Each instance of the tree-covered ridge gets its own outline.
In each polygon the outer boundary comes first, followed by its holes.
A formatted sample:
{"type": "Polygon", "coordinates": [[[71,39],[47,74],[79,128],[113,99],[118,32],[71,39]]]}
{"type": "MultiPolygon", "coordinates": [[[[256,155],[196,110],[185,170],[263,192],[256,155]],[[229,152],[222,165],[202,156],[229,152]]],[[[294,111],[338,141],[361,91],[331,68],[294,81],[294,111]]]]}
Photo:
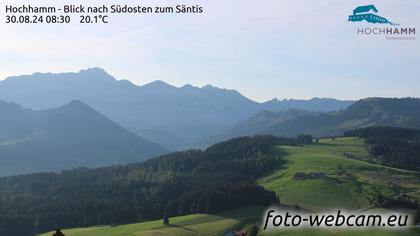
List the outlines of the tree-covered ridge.
{"type": "Polygon", "coordinates": [[[280,162],[280,158],[272,153],[272,147],[279,144],[286,145],[296,145],[297,139],[278,138],[273,136],[257,136],[253,137],[243,137],[234,139],[216,144],[208,148],[204,151],[196,150],[192,150],[180,152],[176,152],[162,157],[149,160],[140,165],[152,172],[161,171],[168,171],[176,173],[185,173],[200,174],[209,173],[214,174],[219,173],[225,175],[238,175],[242,178],[243,177],[259,175],[272,165],[280,162]]]}
{"type": "Polygon", "coordinates": [[[355,136],[364,138],[367,146],[371,155],[372,161],[381,163],[383,165],[411,170],[420,171],[420,130],[391,127],[369,127],[367,128],[344,132],[346,136],[355,136]]]}
{"type": "Polygon", "coordinates": [[[174,153],[150,160],[143,163],[95,169],[86,169],[82,168],[58,173],[45,173],[0,178],[0,235],[28,235],[38,232],[43,232],[58,228],[63,228],[133,222],[150,219],[157,219],[165,215],[173,216],[195,213],[205,213],[254,204],[266,205],[278,201],[275,194],[254,184],[255,179],[263,173],[280,166],[282,163],[280,154],[272,152],[272,146],[284,144],[295,145],[297,140],[276,138],[272,136],[256,136],[235,139],[215,145],[204,151],[194,150],[174,153]]]}

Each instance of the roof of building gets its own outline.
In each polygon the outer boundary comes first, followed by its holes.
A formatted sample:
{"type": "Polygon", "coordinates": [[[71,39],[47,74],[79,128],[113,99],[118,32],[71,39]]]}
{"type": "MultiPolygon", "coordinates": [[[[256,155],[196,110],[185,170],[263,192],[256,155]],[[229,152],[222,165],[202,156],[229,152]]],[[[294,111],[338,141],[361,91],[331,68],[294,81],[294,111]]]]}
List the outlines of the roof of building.
{"type": "Polygon", "coordinates": [[[361,13],[370,12],[368,11],[373,10],[375,13],[378,12],[378,11],[374,5],[368,5],[366,6],[360,6],[354,9],[353,12],[354,14],[361,13]]]}

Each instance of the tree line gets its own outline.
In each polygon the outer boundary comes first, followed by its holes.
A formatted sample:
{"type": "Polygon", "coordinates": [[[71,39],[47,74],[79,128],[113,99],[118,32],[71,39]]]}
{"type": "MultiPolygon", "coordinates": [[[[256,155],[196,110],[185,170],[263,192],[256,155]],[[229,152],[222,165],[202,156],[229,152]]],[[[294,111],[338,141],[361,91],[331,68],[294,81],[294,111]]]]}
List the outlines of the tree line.
{"type": "Polygon", "coordinates": [[[344,136],[354,136],[364,138],[369,151],[371,155],[371,162],[379,162],[380,164],[392,167],[420,171],[420,130],[404,128],[390,127],[369,127],[367,128],[344,132],[344,136]]]}
{"type": "MultiPolygon", "coordinates": [[[[281,154],[272,148],[277,145],[298,145],[297,139],[279,138],[272,136],[257,136],[237,138],[211,146],[205,150],[192,150],[177,152],[136,164],[125,165],[94,169],[80,168],[59,173],[42,173],[0,178],[0,235],[28,235],[63,228],[130,223],[162,218],[164,216],[173,216],[197,213],[211,213],[233,208],[256,204],[261,205],[268,205],[279,201],[274,193],[254,184],[256,179],[267,172],[282,165],[281,154]]],[[[309,141],[307,136],[304,140],[309,141]]]]}

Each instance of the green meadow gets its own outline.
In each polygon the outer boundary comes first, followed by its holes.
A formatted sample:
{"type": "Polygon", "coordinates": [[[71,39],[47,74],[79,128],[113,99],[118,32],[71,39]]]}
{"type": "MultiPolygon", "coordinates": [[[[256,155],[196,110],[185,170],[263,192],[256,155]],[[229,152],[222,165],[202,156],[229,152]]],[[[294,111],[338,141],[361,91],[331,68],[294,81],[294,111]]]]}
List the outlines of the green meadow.
{"type": "Polygon", "coordinates": [[[293,205],[298,205],[303,208],[316,211],[333,208],[362,209],[371,206],[370,201],[376,194],[380,192],[386,196],[390,196],[403,192],[413,193],[412,192],[420,189],[419,174],[415,172],[396,169],[369,163],[363,160],[368,158],[369,154],[364,145],[362,139],[354,138],[338,138],[334,140],[328,139],[320,140],[319,144],[294,147],[288,146],[276,147],[277,151],[284,153],[286,163],[283,167],[264,177],[258,180],[259,184],[277,193],[282,204],[293,205]],[[299,180],[294,178],[294,174],[298,172],[306,173],[315,172],[326,174],[320,178],[299,180]],[[392,183],[396,184],[401,188],[397,189],[392,183]]]}
{"type": "MultiPolygon", "coordinates": [[[[204,235],[221,235],[227,230],[231,230],[244,228],[249,224],[255,224],[262,216],[264,208],[255,206],[245,208],[235,209],[212,215],[208,214],[196,214],[170,218],[170,225],[164,226],[161,220],[147,222],[141,223],[124,225],[111,227],[112,226],[101,226],[85,228],[80,228],[64,230],[62,232],[67,236],[124,236],[169,235],[173,236],[204,235]]],[[[51,236],[53,232],[42,234],[42,236],[51,236]]]]}
{"type": "MultiPolygon", "coordinates": [[[[337,208],[343,209],[362,210],[373,207],[371,200],[379,193],[389,197],[404,193],[419,199],[420,181],[418,172],[409,171],[386,167],[376,164],[368,163],[369,155],[362,139],[356,138],[321,139],[318,144],[299,146],[281,146],[275,147],[275,151],[283,154],[285,163],[283,166],[259,179],[257,183],[268,189],[276,192],[279,197],[281,204],[291,206],[298,206],[310,211],[319,211],[337,208]],[[298,172],[307,173],[315,172],[323,175],[315,178],[297,179],[293,177],[298,172]]],[[[254,224],[259,225],[264,211],[262,207],[247,207],[228,211],[217,214],[197,214],[170,218],[170,226],[164,226],[161,220],[112,227],[108,226],[102,226],[63,230],[65,236],[127,236],[158,235],[221,235],[228,230],[243,230],[254,224]]],[[[293,236],[331,236],[335,235],[350,236],[373,236],[420,235],[419,229],[407,231],[362,231],[312,230],[286,231],[259,233],[263,235],[274,236],[278,235],[293,236]]],[[[41,236],[53,235],[51,231],[41,236]]]]}

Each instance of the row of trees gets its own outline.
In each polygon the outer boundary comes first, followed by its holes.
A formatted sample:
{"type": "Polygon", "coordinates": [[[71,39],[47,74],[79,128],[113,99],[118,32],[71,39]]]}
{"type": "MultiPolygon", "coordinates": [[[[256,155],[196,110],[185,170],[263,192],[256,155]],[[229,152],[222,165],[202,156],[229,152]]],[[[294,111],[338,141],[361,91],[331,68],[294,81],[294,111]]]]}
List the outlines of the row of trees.
{"type": "Polygon", "coordinates": [[[44,173],[0,178],[0,235],[27,235],[62,228],[129,223],[171,216],[195,213],[210,213],[232,208],[255,204],[267,205],[278,202],[275,194],[254,184],[255,180],[264,173],[282,165],[281,155],[271,148],[276,145],[296,145],[296,139],[286,139],[269,136],[241,137],[217,144],[204,151],[196,150],[178,152],[137,164],[95,169],[80,168],[60,173],[44,173]]]}

